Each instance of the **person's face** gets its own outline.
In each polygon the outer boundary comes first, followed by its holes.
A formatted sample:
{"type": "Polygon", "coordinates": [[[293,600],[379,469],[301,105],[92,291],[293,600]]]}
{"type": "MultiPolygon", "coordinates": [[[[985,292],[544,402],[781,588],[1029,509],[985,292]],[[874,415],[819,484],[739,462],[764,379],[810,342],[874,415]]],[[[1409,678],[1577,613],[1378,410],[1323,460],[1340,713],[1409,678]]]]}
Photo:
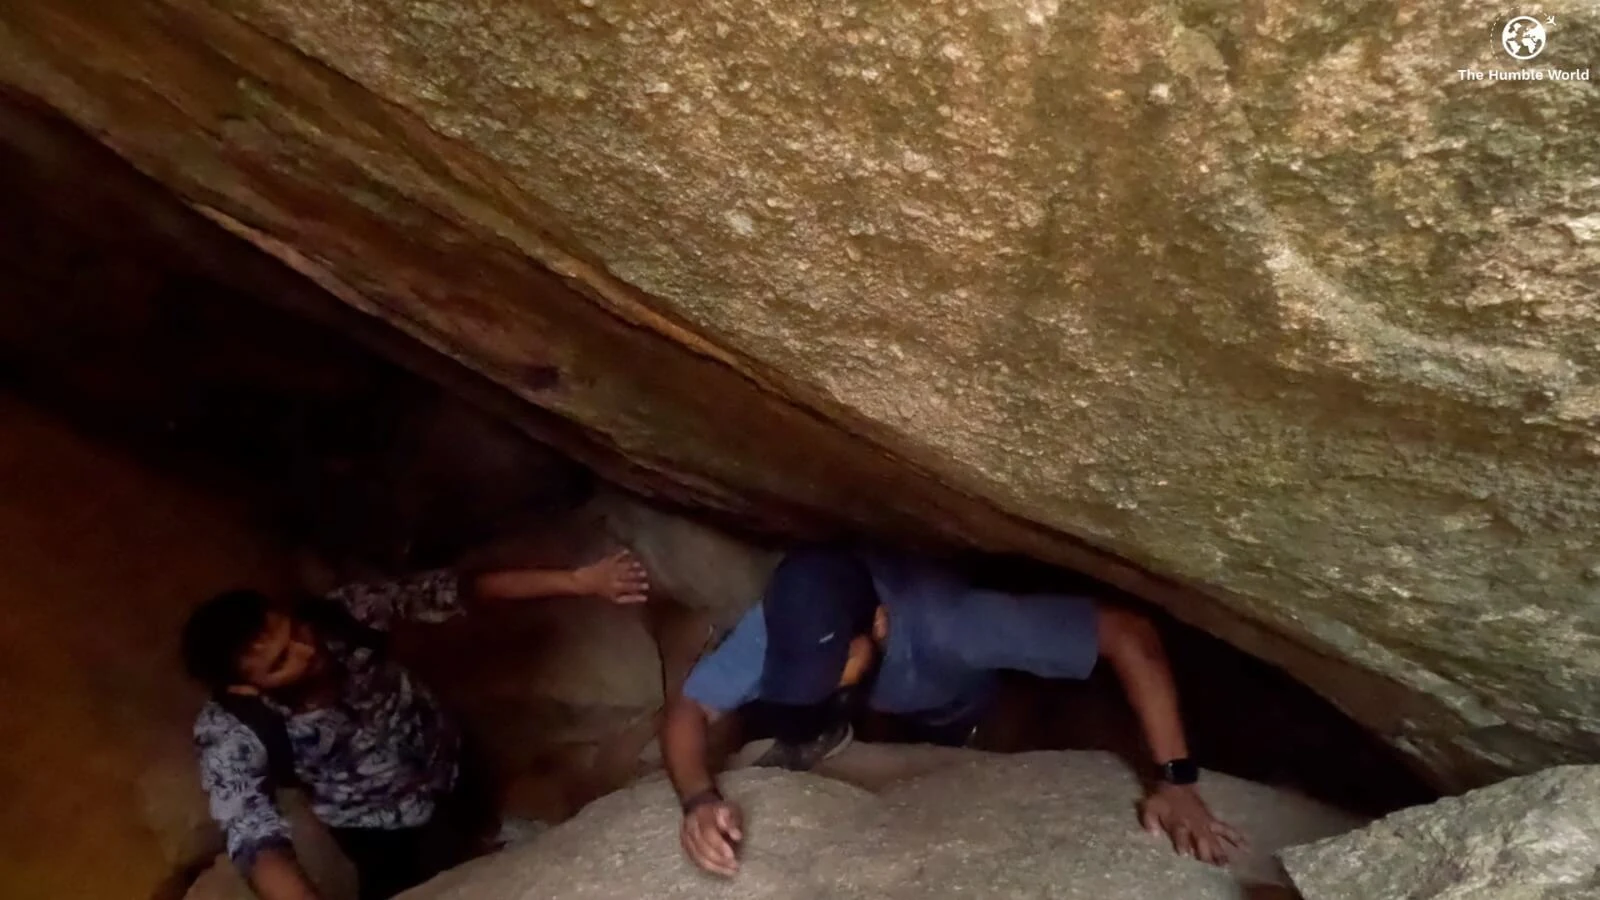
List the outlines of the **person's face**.
{"type": "Polygon", "coordinates": [[[281,612],[268,612],[263,630],[247,648],[239,660],[240,684],[229,689],[236,693],[252,695],[295,688],[323,671],[324,663],[318,642],[310,627],[281,612]]]}
{"type": "Polygon", "coordinates": [[[851,641],[848,658],[840,679],[839,687],[845,687],[857,684],[864,678],[871,668],[888,633],[887,611],[882,605],[876,609],[872,631],[867,635],[859,635],[851,641]]]}

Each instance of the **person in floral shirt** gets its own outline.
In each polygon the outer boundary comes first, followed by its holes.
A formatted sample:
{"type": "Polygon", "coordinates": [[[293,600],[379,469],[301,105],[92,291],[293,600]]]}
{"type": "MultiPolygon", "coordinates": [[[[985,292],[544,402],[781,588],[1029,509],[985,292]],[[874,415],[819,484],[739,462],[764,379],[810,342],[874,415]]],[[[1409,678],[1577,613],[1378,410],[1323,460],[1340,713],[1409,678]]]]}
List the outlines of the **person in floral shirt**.
{"type": "Polygon", "coordinates": [[[316,900],[317,893],[294,858],[288,826],[274,799],[274,790],[289,779],[308,793],[312,807],[357,869],[361,900],[389,898],[470,857],[475,838],[458,731],[430,693],[404,668],[385,656],[380,638],[397,621],[439,622],[480,605],[559,596],[593,596],[622,605],[645,601],[649,583],[642,565],[626,551],[571,571],[509,570],[470,576],[439,570],[397,580],[343,587],[320,599],[289,606],[247,589],[214,596],[194,611],[183,631],[185,668],[214,695],[198,715],[193,733],[211,813],[225,833],[228,855],[263,900],[316,900]]]}

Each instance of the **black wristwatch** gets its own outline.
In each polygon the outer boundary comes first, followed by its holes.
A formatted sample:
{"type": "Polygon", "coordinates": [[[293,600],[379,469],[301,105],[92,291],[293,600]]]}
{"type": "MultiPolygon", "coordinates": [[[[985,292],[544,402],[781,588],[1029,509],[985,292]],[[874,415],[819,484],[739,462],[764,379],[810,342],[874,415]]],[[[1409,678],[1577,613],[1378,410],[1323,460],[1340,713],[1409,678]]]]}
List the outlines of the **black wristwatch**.
{"type": "Polygon", "coordinates": [[[717,789],[713,787],[700,792],[684,800],[682,804],[683,815],[688,815],[701,806],[711,803],[723,802],[724,798],[717,789]]]}
{"type": "Polygon", "coordinates": [[[1180,758],[1165,763],[1160,766],[1160,777],[1163,782],[1175,785],[1193,785],[1199,780],[1199,769],[1192,759],[1186,758],[1180,758]]]}

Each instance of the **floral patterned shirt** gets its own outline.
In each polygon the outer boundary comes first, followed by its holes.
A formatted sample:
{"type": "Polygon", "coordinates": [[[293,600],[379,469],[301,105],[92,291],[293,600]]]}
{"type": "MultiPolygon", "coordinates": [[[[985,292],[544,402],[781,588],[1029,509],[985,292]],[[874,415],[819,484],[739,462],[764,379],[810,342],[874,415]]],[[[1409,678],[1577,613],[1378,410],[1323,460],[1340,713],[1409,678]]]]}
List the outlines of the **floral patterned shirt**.
{"type": "MultiPolygon", "coordinates": [[[[392,829],[419,826],[431,819],[436,797],[454,786],[460,737],[432,696],[403,668],[366,647],[351,648],[330,640],[327,647],[348,670],[337,704],[298,713],[266,701],[268,706],[284,717],[296,774],[310,798],[315,815],[329,826],[392,829]]],[[[263,849],[289,846],[289,828],[274,799],[266,748],[251,728],[213,701],[201,710],[193,731],[211,814],[225,832],[228,854],[242,872],[248,872],[263,849]]],[[[378,630],[388,630],[396,620],[438,622],[462,612],[458,577],[450,571],[437,571],[394,581],[346,586],[328,596],[346,607],[358,621],[378,630]]]]}

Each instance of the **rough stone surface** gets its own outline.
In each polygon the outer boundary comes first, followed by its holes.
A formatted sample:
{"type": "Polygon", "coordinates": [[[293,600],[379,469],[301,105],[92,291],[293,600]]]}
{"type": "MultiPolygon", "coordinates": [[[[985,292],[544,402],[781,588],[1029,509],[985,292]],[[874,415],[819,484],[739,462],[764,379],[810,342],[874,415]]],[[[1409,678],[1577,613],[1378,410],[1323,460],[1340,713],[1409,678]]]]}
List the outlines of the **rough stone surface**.
{"type": "Polygon", "coordinates": [[[220,848],[219,835],[205,820],[187,735],[200,698],[181,673],[176,645],[179,626],[194,600],[246,579],[270,588],[283,566],[282,550],[258,531],[238,507],[119,455],[7,397],[0,397],[0,564],[6,574],[0,593],[0,830],[0,894],[20,900],[162,897],[175,872],[208,858],[220,848]]]}
{"type": "MultiPolygon", "coordinates": [[[[1472,83],[1456,70],[1514,67],[1492,39],[1503,4],[1326,0],[1296,4],[1142,0],[1113,9],[1085,2],[974,0],[820,8],[726,2],[434,0],[14,0],[0,9],[0,79],[47,100],[216,221],[268,249],[354,307],[387,320],[508,389],[551,437],[633,487],[797,530],[834,516],[883,531],[955,540],[1086,567],[1289,670],[1408,753],[1446,787],[1600,756],[1596,533],[1600,445],[1594,209],[1600,200],[1599,109],[1592,81],[1472,83]]],[[[1553,0],[1540,10],[1558,21],[1537,67],[1579,68],[1600,63],[1600,25],[1588,0],[1553,0]]]]}
{"type": "Polygon", "coordinates": [[[1600,897],[1600,767],[1559,767],[1391,815],[1359,831],[1288,850],[1282,854],[1284,865],[1306,900],[1367,900],[1378,897],[1411,900],[1593,900],[1600,897]]]}
{"type": "Polygon", "coordinates": [[[518,848],[456,870],[406,895],[407,900],[483,900],[663,897],[880,898],[1030,897],[1089,898],[1183,897],[1187,900],[1232,900],[1243,897],[1241,882],[1266,883],[1277,878],[1269,854],[1285,842],[1339,832],[1353,825],[1347,818],[1293,796],[1219,775],[1207,779],[1207,798],[1258,840],[1254,855],[1231,874],[1176,856],[1165,842],[1139,830],[1132,810],[1139,791],[1131,774],[1109,754],[1046,753],[1007,757],[967,753],[961,762],[933,767],[918,757],[909,768],[933,768],[919,777],[894,781],[876,795],[831,779],[763,770],[737,772],[724,783],[747,809],[747,833],[740,875],[731,883],[699,874],[682,856],[677,837],[678,812],[665,782],[647,784],[601,799],[573,820],[518,848]]]}

